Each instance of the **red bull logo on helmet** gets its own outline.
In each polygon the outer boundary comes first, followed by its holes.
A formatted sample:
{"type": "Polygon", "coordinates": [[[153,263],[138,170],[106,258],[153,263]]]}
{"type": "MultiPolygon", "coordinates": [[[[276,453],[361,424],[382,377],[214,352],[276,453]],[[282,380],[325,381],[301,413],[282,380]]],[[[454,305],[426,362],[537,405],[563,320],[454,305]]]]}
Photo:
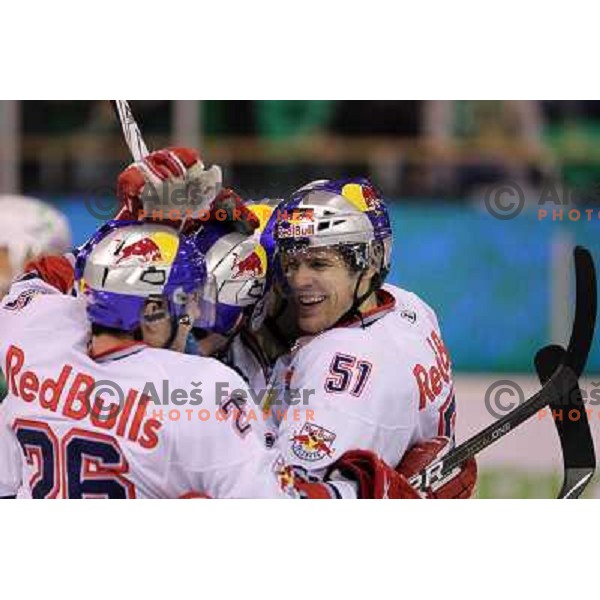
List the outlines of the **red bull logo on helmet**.
{"type": "Polygon", "coordinates": [[[381,203],[374,188],[370,185],[363,185],[356,183],[347,183],[342,189],[342,196],[352,204],[356,208],[362,212],[379,210],[381,203]]]}
{"type": "Polygon", "coordinates": [[[296,456],[302,460],[311,462],[332,456],[333,452],[332,444],[336,437],[336,434],[318,425],[311,423],[305,423],[299,432],[292,436],[292,450],[296,456]]]}
{"type": "Polygon", "coordinates": [[[297,209],[285,210],[277,210],[277,220],[281,222],[287,222],[293,225],[299,225],[308,221],[315,222],[314,209],[308,208],[297,209]]]}
{"type": "Polygon", "coordinates": [[[309,237],[315,235],[315,217],[313,209],[295,209],[290,211],[282,210],[277,212],[277,236],[281,239],[303,237],[309,237]]]}
{"type": "Polygon", "coordinates": [[[161,261],[162,257],[159,246],[155,242],[149,238],[144,238],[123,248],[116,264],[120,264],[125,261],[128,261],[132,259],[137,259],[138,262],[148,263],[161,261]]]}
{"type": "Polygon", "coordinates": [[[119,255],[116,265],[120,265],[131,262],[141,264],[154,264],[158,263],[167,264],[171,264],[175,257],[179,243],[177,237],[173,234],[164,232],[161,232],[145,236],[138,240],[125,245],[120,250],[119,255]]]}
{"type": "Polygon", "coordinates": [[[245,276],[252,277],[261,277],[266,275],[267,262],[267,258],[265,250],[261,245],[257,244],[251,252],[243,258],[241,260],[238,253],[233,253],[232,278],[235,279],[245,276]]]}

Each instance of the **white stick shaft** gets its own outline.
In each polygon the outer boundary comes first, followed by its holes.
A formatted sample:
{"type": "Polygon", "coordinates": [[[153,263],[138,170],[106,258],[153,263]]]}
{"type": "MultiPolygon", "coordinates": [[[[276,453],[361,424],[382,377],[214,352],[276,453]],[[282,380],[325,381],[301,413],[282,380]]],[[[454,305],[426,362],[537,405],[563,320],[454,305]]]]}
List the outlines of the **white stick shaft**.
{"type": "Polygon", "coordinates": [[[147,147],[142,137],[141,132],[137,123],[126,100],[114,100],[119,117],[126,142],[135,161],[139,161],[149,154],[147,147]]]}

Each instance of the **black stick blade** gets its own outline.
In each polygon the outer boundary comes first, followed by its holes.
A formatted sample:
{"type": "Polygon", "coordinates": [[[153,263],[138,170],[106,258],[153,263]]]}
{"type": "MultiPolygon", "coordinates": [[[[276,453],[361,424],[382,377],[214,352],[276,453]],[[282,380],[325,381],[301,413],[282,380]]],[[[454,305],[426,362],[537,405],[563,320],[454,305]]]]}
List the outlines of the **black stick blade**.
{"type": "MultiPolygon", "coordinates": [[[[563,485],[557,498],[567,498],[574,499],[580,496],[591,479],[594,473],[596,465],[595,451],[588,420],[579,385],[564,390],[560,395],[550,400],[549,405],[560,441],[562,450],[564,467],[563,485]]],[[[540,382],[544,385],[567,357],[567,352],[559,345],[549,345],[537,352],[534,361],[540,382]]]]}
{"type": "Polygon", "coordinates": [[[572,332],[567,351],[566,361],[579,377],[583,372],[593,340],[597,313],[597,290],[596,273],[593,259],[589,251],[581,246],[577,246],[574,251],[576,287],[576,300],[575,313],[572,332]]]}

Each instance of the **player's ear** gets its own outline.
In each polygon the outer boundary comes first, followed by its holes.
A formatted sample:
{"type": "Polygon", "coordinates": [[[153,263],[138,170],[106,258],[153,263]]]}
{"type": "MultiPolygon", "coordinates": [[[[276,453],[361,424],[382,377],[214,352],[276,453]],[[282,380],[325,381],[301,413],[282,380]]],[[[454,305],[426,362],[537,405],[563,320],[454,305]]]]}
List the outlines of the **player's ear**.
{"type": "Polygon", "coordinates": [[[383,283],[381,275],[381,271],[383,259],[384,248],[382,244],[376,244],[372,247],[372,251],[370,257],[370,264],[365,273],[364,279],[368,281],[373,285],[373,289],[379,289],[383,283]]]}
{"type": "Polygon", "coordinates": [[[363,294],[369,287],[374,277],[377,277],[378,273],[377,268],[370,266],[365,269],[359,272],[357,275],[361,276],[360,290],[363,294]]]}
{"type": "Polygon", "coordinates": [[[160,301],[150,300],[146,302],[143,311],[143,316],[140,326],[142,334],[142,338],[145,343],[153,347],[162,347],[168,337],[170,329],[170,322],[166,303],[160,301]]]}

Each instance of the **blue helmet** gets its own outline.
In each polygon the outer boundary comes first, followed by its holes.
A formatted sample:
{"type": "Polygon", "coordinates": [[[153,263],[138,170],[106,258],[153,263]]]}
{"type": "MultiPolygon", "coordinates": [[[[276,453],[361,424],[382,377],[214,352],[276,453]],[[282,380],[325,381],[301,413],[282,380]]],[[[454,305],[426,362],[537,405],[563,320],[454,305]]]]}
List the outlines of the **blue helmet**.
{"type": "Polygon", "coordinates": [[[170,317],[178,320],[188,313],[189,301],[197,301],[200,306],[200,327],[213,323],[215,306],[211,304],[211,291],[206,284],[206,262],[193,241],[168,226],[132,221],[112,221],[104,225],[83,247],[77,258],[75,271],[80,290],[86,297],[88,318],[93,324],[129,332],[135,331],[140,325],[146,300],[162,298],[167,301],[170,317]]]}

